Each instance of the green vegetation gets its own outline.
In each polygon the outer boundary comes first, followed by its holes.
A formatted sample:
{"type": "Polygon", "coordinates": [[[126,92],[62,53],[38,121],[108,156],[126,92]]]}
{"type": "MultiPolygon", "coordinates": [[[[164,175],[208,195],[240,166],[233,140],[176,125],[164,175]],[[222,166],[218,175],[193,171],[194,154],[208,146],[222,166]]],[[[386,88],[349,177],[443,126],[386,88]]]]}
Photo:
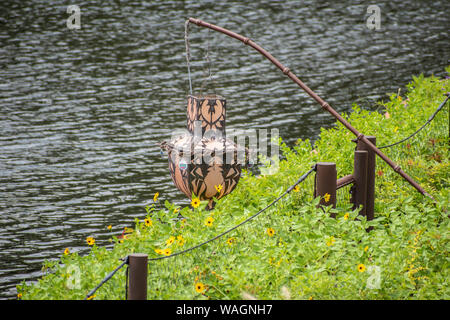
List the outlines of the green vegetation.
{"type": "MultiPolygon", "coordinates": [[[[313,175],[300,185],[300,189],[292,192],[260,216],[223,237],[197,249],[175,257],[149,263],[148,299],[239,299],[253,297],[260,299],[450,299],[449,272],[449,219],[446,210],[449,198],[448,109],[444,108],[437,116],[434,121],[411,140],[383,151],[437,199],[437,204],[422,196],[381,160],[377,159],[375,220],[366,221],[344,201],[339,201],[336,209],[316,209],[318,199],[312,199],[313,175]],[[336,212],[336,218],[330,218],[330,211],[336,212]],[[369,226],[373,227],[373,231],[365,232],[369,226]]],[[[119,259],[133,252],[146,253],[153,258],[183,250],[215,236],[241,222],[268,204],[291,185],[317,161],[337,162],[338,177],[352,173],[353,164],[354,138],[341,124],[329,129],[323,129],[313,151],[310,142],[300,140],[291,148],[279,141],[284,157],[276,174],[255,176],[245,172],[235,192],[217,202],[215,211],[204,211],[205,202],[195,209],[178,207],[166,201],[163,206],[164,195],[143,209],[143,214],[124,241],[113,236],[114,249],[99,247],[90,239],[91,251],[86,257],[73,253],[62,254],[60,261],[49,262],[43,267],[50,271],[41,279],[32,285],[18,284],[19,296],[23,299],[81,299],[120,263],[119,259]],[[175,220],[178,210],[187,220],[175,220]]],[[[381,102],[378,112],[365,111],[355,104],[352,113],[344,116],[361,132],[377,136],[377,145],[384,145],[398,140],[412,133],[425,122],[444,98],[443,93],[450,91],[450,80],[421,76],[413,78],[404,96],[392,94],[387,102],[381,102]]],[[[125,267],[95,293],[95,299],[125,299],[125,267]]]]}

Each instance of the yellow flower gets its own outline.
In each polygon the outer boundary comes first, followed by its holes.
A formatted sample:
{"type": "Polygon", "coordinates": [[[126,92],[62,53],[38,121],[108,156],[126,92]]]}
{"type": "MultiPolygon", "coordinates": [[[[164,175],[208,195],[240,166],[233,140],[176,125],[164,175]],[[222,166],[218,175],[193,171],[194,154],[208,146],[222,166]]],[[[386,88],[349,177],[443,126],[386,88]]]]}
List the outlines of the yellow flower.
{"type": "Polygon", "coordinates": [[[173,212],[174,212],[174,214],[178,213],[180,210],[180,208],[175,208],[173,212]]]}
{"type": "Polygon", "coordinates": [[[280,259],[277,263],[277,266],[281,266],[280,265],[283,260],[281,257],[280,259]]]}
{"type": "Polygon", "coordinates": [[[218,193],[220,193],[223,187],[220,183],[219,185],[215,185],[215,188],[218,193]]]}
{"type": "Polygon", "coordinates": [[[370,247],[366,246],[365,245],[364,252],[367,252],[369,248],[370,247]]]}
{"type": "Polygon", "coordinates": [[[200,282],[196,282],[198,283],[195,283],[195,290],[197,293],[201,293],[205,290],[205,286],[200,282]]]}
{"type": "Polygon", "coordinates": [[[330,197],[330,194],[326,193],[325,194],[323,198],[326,203],[328,203],[330,199],[331,195],[330,197]]]}
{"type": "Polygon", "coordinates": [[[214,219],[215,218],[209,217],[206,219],[204,224],[209,227],[212,226],[214,219]]]}
{"type": "Polygon", "coordinates": [[[229,238],[227,241],[227,244],[231,246],[232,245],[235,243],[235,238],[231,237],[233,238],[229,238]]]}
{"type": "Polygon", "coordinates": [[[175,240],[175,237],[171,236],[172,237],[168,237],[170,238],[166,240],[166,245],[168,246],[172,245],[175,240]]]}
{"type": "Polygon", "coordinates": [[[159,196],[159,192],[156,192],[153,198],[153,201],[156,202],[157,202],[159,196]]]}
{"type": "Polygon", "coordinates": [[[163,254],[167,256],[171,255],[172,252],[170,248],[167,248],[163,250],[163,254]]]}
{"type": "Polygon", "coordinates": [[[300,189],[299,185],[296,185],[293,190],[296,192],[299,192],[300,190],[300,189]]]}
{"type": "Polygon", "coordinates": [[[21,299],[22,297],[22,293],[18,293],[17,296],[18,299],[21,299]]]}
{"type": "Polygon", "coordinates": [[[112,225],[108,225],[107,228],[109,230],[113,229],[112,228],[112,225]]]}
{"type": "Polygon", "coordinates": [[[90,245],[90,246],[95,244],[95,239],[92,237],[87,237],[86,240],[88,245],[90,245]]]}
{"type": "Polygon", "coordinates": [[[177,235],[177,243],[179,246],[183,246],[185,242],[185,239],[181,236],[183,235],[179,235],[178,237],[177,235]]]}
{"type": "Polygon", "coordinates": [[[158,254],[163,254],[163,250],[159,249],[158,249],[153,250],[158,254]]]}
{"type": "Polygon", "coordinates": [[[275,234],[275,230],[272,228],[268,228],[266,231],[267,234],[271,237],[275,234]]]}
{"type": "Polygon", "coordinates": [[[90,296],[87,298],[87,300],[91,300],[95,298],[97,296],[95,294],[90,296]]]}
{"type": "Polygon", "coordinates": [[[328,241],[327,239],[326,245],[329,246],[330,246],[334,245],[335,241],[335,239],[332,235],[329,239],[328,241]]]}
{"type": "Polygon", "coordinates": [[[197,198],[193,198],[191,202],[191,206],[194,208],[198,208],[200,205],[200,200],[197,198]]]}
{"type": "Polygon", "coordinates": [[[364,272],[366,268],[364,264],[358,264],[357,268],[359,272],[364,272]]]}
{"type": "Polygon", "coordinates": [[[349,216],[349,213],[346,213],[344,216],[344,220],[348,220],[349,216]]]}
{"type": "Polygon", "coordinates": [[[70,254],[70,252],[69,248],[66,248],[64,251],[64,255],[66,255],[70,254]]]}
{"type": "Polygon", "coordinates": [[[152,226],[152,220],[149,218],[145,218],[147,219],[144,219],[145,226],[150,227],[148,226],[152,226]]]}

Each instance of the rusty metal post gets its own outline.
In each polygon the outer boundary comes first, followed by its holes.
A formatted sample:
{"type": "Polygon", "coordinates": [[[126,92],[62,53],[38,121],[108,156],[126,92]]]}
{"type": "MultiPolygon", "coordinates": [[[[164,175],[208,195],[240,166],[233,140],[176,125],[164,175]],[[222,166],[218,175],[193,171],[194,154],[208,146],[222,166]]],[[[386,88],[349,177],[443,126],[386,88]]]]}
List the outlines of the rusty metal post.
{"type": "Polygon", "coordinates": [[[337,182],[337,189],[339,189],[351,184],[355,182],[354,178],[355,179],[353,174],[349,174],[351,175],[348,175],[338,179],[337,182]]]}
{"type": "Polygon", "coordinates": [[[332,205],[334,209],[336,206],[337,175],[336,167],[336,163],[326,162],[319,162],[316,166],[316,177],[315,184],[314,197],[320,196],[321,198],[319,206],[327,206],[332,205]],[[325,201],[324,197],[327,194],[331,195],[328,200],[329,201],[325,201]]]}
{"type": "Polygon", "coordinates": [[[356,150],[354,153],[354,170],[355,186],[354,191],[355,193],[353,197],[354,203],[354,208],[358,208],[362,204],[362,208],[360,211],[360,215],[367,216],[367,174],[368,156],[368,152],[364,150],[356,150]]]}
{"type": "MultiPolygon", "coordinates": [[[[366,208],[365,213],[368,220],[372,220],[374,217],[375,188],[375,178],[376,158],[376,154],[369,145],[365,144],[362,140],[358,140],[357,145],[357,150],[364,150],[368,152],[367,163],[367,189],[366,208]]],[[[373,145],[376,145],[376,136],[365,136],[373,145]]]]}
{"type": "Polygon", "coordinates": [[[137,253],[135,254],[130,254],[128,257],[129,265],[128,280],[128,285],[127,300],[147,300],[147,289],[148,259],[148,255],[144,254],[137,253]]]}

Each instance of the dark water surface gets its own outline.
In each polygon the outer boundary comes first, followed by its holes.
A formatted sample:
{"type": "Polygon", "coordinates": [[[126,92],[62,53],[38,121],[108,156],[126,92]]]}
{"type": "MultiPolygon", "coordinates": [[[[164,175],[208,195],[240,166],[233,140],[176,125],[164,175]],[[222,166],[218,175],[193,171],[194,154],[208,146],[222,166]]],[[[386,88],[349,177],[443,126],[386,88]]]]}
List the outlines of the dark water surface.
{"type": "MultiPolygon", "coordinates": [[[[381,8],[381,31],[369,30],[366,25],[368,1],[347,1],[340,3],[320,1],[270,1],[241,3],[237,1],[55,1],[0,1],[0,299],[15,298],[17,283],[37,280],[44,259],[57,259],[66,247],[83,254],[87,252],[86,236],[95,236],[99,245],[106,245],[111,234],[105,227],[112,224],[115,235],[145,214],[144,207],[158,190],[163,198],[183,204],[188,202],[172,184],[166,163],[156,142],[169,138],[172,131],[185,125],[185,106],[188,87],[184,40],[184,22],[191,15],[250,37],[269,51],[340,112],[350,110],[352,102],[359,101],[363,108],[374,109],[376,100],[386,97],[385,92],[395,92],[409,82],[412,75],[443,75],[445,66],[449,64],[449,1],[374,1],[381,8]],[[81,10],[81,30],[69,30],[66,25],[67,6],[77,4],[81,10]]],[[[191,25],[192,76],[194,89],[200,88],[209,68],[204,55],[209,55],[216,93],[227,98],[227,128],[278,128],[281,136],[289,145],[299,138],[316,139],[321,127],[328,127],[335,122],[303,92],[257,52],[235,40],[191,25]]]]}

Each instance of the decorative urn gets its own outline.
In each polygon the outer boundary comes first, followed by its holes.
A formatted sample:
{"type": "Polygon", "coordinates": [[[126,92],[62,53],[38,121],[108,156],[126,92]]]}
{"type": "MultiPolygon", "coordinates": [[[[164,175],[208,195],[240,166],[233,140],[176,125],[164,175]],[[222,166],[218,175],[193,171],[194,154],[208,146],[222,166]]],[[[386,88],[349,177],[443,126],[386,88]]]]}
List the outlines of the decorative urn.
{"type": "Polygon", "coordinates": [[[169,142],[162,142],[160,146],[168,152],[169,168],[172,179],[177,188],[191,200],[193,195],[201,200],[208,200],[207,210],[212,210],[215,204],[213,198],[219,199],[232,192],[238,183],[241,175],[241,166],[245,164],[248,158],[248,149],[240,146],[225,137],[226,100],[222,97],[217,95],[197,96],[189,95],[187,101],[187,131],[183,134],[176,136],[169,142]]]}

